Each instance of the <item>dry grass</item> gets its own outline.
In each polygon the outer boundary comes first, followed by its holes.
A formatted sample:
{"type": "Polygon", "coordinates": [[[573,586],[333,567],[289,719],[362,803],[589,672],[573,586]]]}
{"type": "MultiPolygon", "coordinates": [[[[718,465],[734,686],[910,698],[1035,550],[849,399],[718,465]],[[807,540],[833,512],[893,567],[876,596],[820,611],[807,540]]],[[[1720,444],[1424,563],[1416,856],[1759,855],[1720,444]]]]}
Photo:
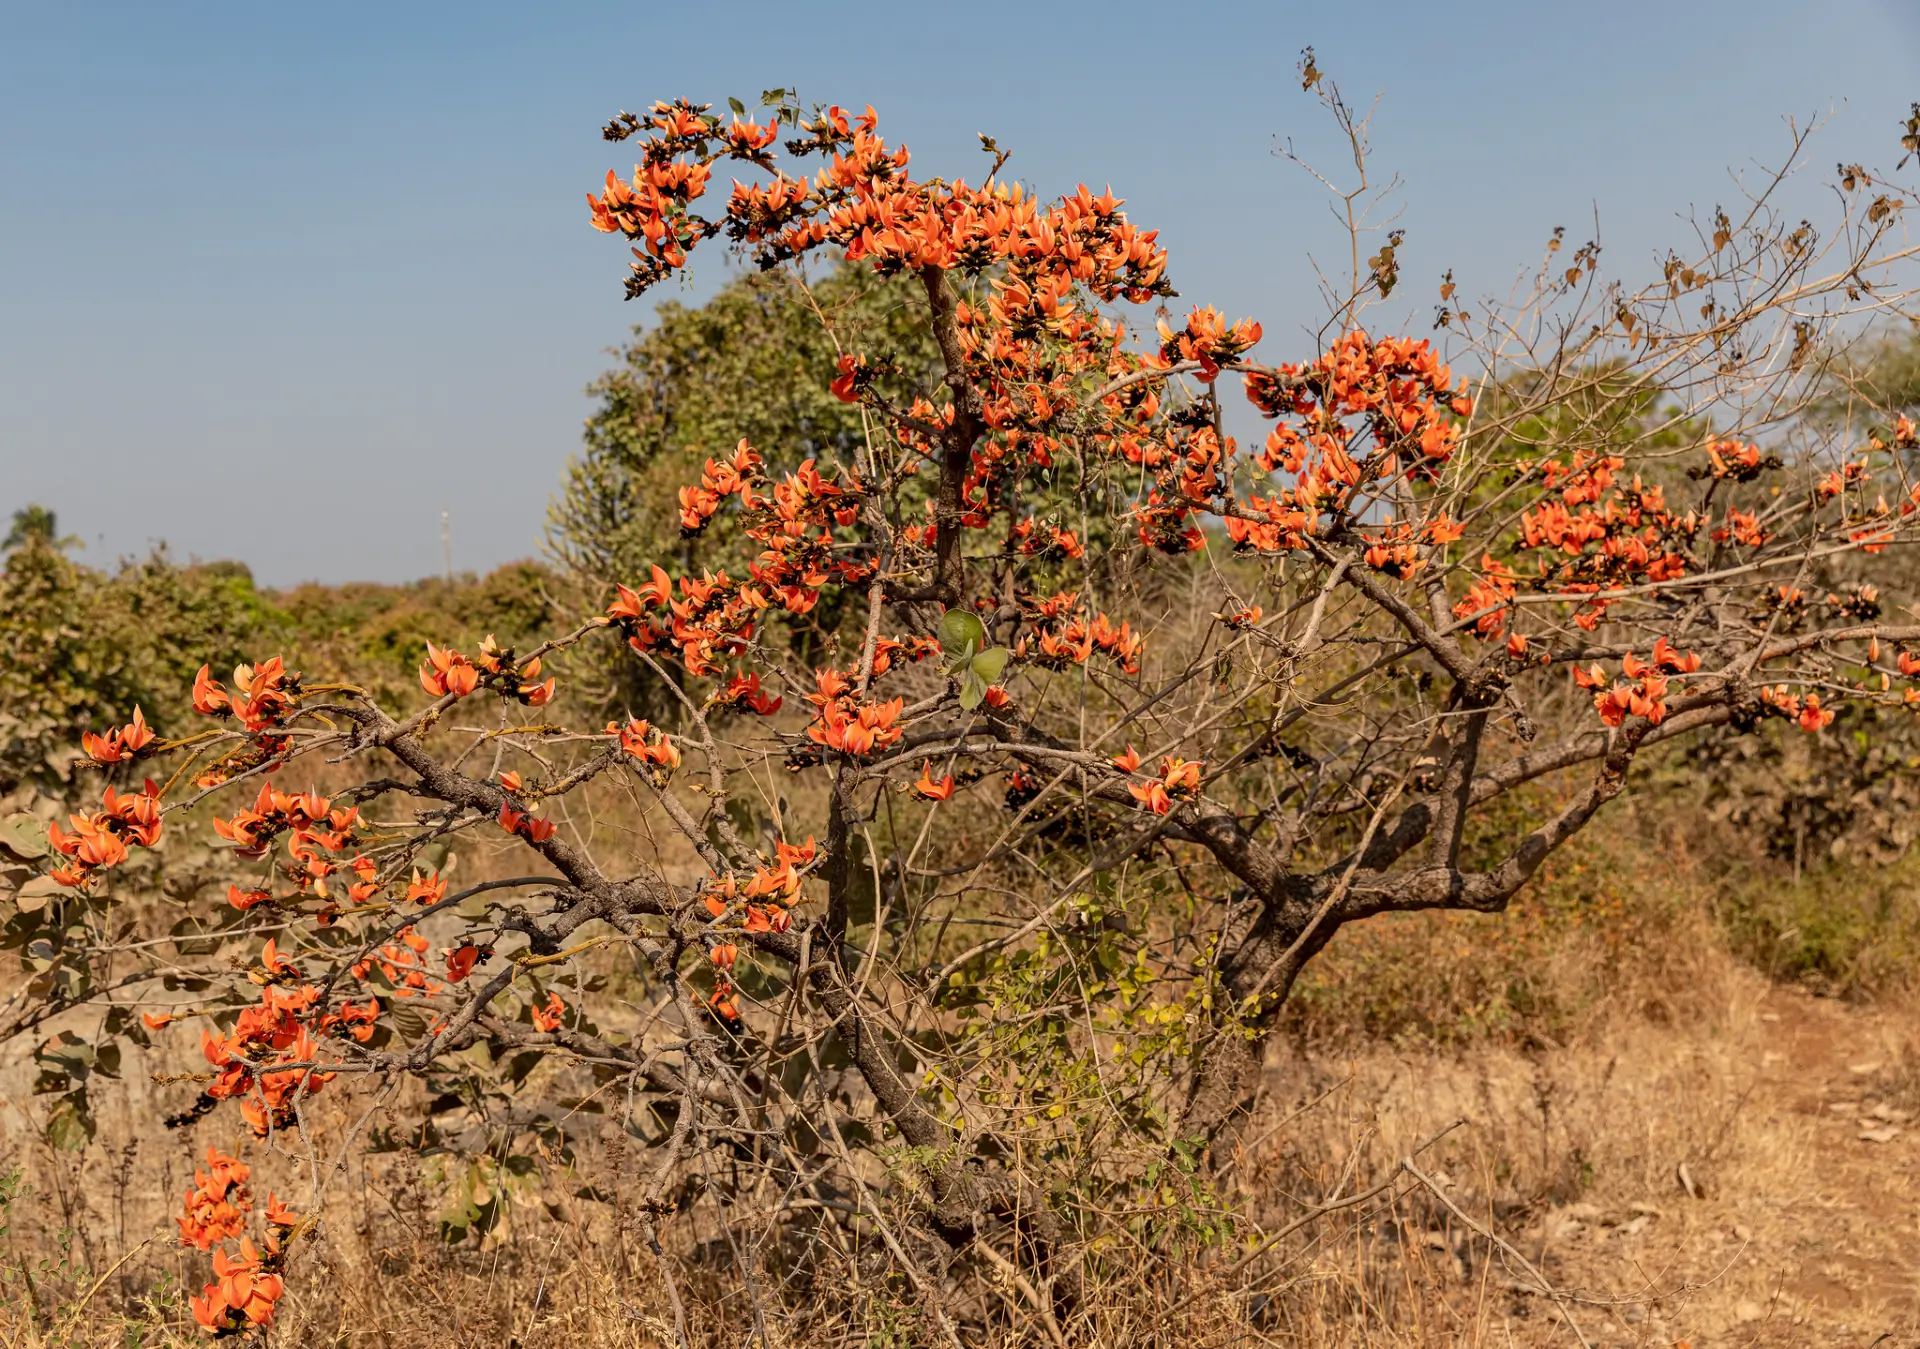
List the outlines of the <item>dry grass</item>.
{"type": "MultiPolygon", "coordinates": [[[[1920,1043],[1905,1005],[1856,1007],[1773,984],[1735,960],[1701,904],[1704,871],[1656,853],[1666,883],[1654,886],[1631,848],[1572,862],[1504,920],[1424,917],[1345,933],[1318,970],[1223,1178],[1250,1239],[1285,1228],[1315,1206],[1390,1178],[1400,1157],[1447,1122],[1467,1121],[1419,1159],[1476,1227],[1498,1235],[1572,1299],[1567,1310],[1594,1345],[1841,1345],[1920,1333],[1915,1232],[1920,1154],[1901,1117],[1920,1105],[1920,1043]]],[[[295,1261],[274,1344],[646,1347],[671,1343],[671,1309],[655,1257],[637,1240],[620,1241],[608,1202],[634,1174],[617,1132],[582,1114],[570,1166],[550,1158],[488,1238],[447,1244],[437,1222],[447,1192],[409,1153],[350,1150],[338,1184],[354,1193],[295,1261]]],[[[1514,1258],[1405,1178],[1375,1200],[1313,1221],[1241,1269],[1238,1249],[1201,1250],[1152,1283],[1119,1251],[1104,1254],[1083,1317],[1060,1328],[1066,1343],[1122,1345],[1573,1345],[1573,1333],[1514,1258]]],[[[205,1258],[170,1241],[166,1217],[188,1179],[188,1151],[228,1140],[203,1123],[190,1140],[154,1126],[173,1099],[136,1071],[106,1090],[98,1143],[76,1156],[37,1144],[18,1065],[6,1070],[0,1121],[0,1174],[21,1173],[0,1250],[0,1346],[143,1346],[194,1341],[180,1292],[205,1280],[205,1258]]],[[[662,1256],[674,1273],[696,1344],[741,1344],[755,1323],[740,1264],[753,1268],[770,1344],[909,1346],[941,1342],[868,1223],[825,1223],[819,1209],[725,1213],[695,1184],[662,1256]]],[[[957,1264],[947,1296],[973,1309],[996,1346],[1053,1342],[1028,1300],[994,1270],[957,1264]]],[[[314,1124],[337,1142],[351,1117],[343,1095],[314,1124]]]]}

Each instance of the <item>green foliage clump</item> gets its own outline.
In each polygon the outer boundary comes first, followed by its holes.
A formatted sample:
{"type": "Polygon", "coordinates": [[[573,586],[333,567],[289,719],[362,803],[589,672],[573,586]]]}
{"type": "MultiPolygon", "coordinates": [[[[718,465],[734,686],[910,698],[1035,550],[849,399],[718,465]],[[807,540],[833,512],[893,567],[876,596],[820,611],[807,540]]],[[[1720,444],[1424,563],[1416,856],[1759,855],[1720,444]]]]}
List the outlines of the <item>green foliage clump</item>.
{"type": "Polygon", "coordinates": [[[784,273],[745,274],[698,308],[667,301],[619,354],[619,364],[588,387],[599,404],[586,422],[584,453],[570,462],[561,495],[550,511],[551,546],[568,565],[604,586],[643,577],[654,563],[732,567],[738,575],[747,557],[736,531],[715,531],[698,541],[680,538],[678,488],[698,481],[706,458],[726,458],[743,437],[765,456],[773,473],[811,458],[857,466],[868,429],[861,407],[838,400],[829,389],[840,354],[887,352],[895,367],[878,385],[898,406],[934,392],[941,368],[920,292],[912,278],[880,279],[851,268],[837,270],[805,287],[784,273]]]}
{"type": "Polygon", "coordinates": [[[52,795],[64,795],[79,734],[125,718],[139,704],[162,735],[181,729],[169,724],[201,663],[223,668],[243,659],[254,637],[275,627],[276,615],[244,566],[231,562],[179,565],[162,550],[109,571],[85,567],[71,559],[51,531],[53,516],[46,512],[46,529],[23,529],[0,574],[0,795],[29,784],[52,795]]]}
{"type": "Polygon", "coordinates": [[[417,669],[426,658],[427,640],[471,651],[490,634],[501,644],[525,647],[548,635],[581,607],[552,571],[532,560],[509,562],[482,577],[428,578],[407,584],[355,583],[340,585],[304,584],[273,596],[282,618],[291,666],[333,670],[378,697],[390,699],[418,694],[417,669]]]}

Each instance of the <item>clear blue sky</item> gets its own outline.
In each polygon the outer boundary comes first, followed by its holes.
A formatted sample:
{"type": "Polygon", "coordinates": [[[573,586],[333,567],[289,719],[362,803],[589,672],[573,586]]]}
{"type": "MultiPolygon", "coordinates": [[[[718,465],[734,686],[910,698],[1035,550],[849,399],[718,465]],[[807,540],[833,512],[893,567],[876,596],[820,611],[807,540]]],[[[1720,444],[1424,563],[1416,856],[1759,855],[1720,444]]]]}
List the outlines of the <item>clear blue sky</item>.
{"type": "MultiPolygon", "coordinates": [[[[611,113],[679,94],[714,103],[784,83],[811,100],[874,104],[925,173],[979,174],[978,130],[1016,151],[1011,169],[1045,191],[1109,182],[1141,223],[1161,226],[1182,295],[1264,321],[1263,355],[1281,360],[1320,316],[1307,258],[1341,249],[1319,188],[1271,153],[1278,135],[1337,167],[1322,121],[1292,74],[1305,43],[1356,102],[1382,95],[1373,138],[1377,165],[1403,177],[1403,290],[1424,332],[1440,271],[1452,267],[1468,295],[1502,289],[1559,223],[1583,241],[1598,209],[1610,270],[1637,273],[1682,231],[1684,212],[1732,196],[1727,171],[1779,157],[1783,116],[1836,114],[1813,159],[1891,163],[1906,107],[1920,92],[1920,6],[1882,1],[1569,5],[970,3],[953,5],[39,4],[0,0],[0,512],[34,500],[52,506],[95,564],[166,539],[180,555],[241,557],[264,582],[410,578],[440,569],[439,511],[452,511],[456,566],[477,571],[537,551],[545,508],[589,406],[582,391],[645,308],[621,302],[624,248],[587,228],[583,192],[632,156],[597,135],[611,113]]],[[[696,298],[724,274],[721,252],[696,255],[696,298]]]]}

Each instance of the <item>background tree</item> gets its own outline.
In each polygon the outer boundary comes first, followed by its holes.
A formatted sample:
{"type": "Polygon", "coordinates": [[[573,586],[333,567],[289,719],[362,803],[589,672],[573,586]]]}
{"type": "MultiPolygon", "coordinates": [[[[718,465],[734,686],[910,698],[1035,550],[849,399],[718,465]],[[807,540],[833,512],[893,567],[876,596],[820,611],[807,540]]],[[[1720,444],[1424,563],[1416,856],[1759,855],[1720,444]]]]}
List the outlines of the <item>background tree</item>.
{"type": "Polygon", "coordinates": [[[729,456],[741,438],[768,448],[778,469],[791,469],[807,458],[850,463],[868,428],[860,409],[834,397],[829,389],[840,342],[867,344],[896,353],[897,371],[888,378],[894,396],[910,399],[936,383],[937,353],[907,284],[836,266],[812,281],[785,272],[744,274],[697,308],[670,300],[660,303],[650,324],[635,328],[635,340],[618,352],[619,364],[588,387],[599,403],[586,422],[583,451],[568,464],[561,494],[550,511],[550,538],[559,557],[605,589],[677,554],[684,564],[741,565],[727,540],[682,537],[678,493],[709,456],[729,456]]]}
{"type": "Polygon", "coordinates": [[[35,540],[52,546],[59,539],[55,513],[42,505],[30,504],[15,511],[9,531],[4,541],[0,543],[0,550],[11,551],[35,540]]]}

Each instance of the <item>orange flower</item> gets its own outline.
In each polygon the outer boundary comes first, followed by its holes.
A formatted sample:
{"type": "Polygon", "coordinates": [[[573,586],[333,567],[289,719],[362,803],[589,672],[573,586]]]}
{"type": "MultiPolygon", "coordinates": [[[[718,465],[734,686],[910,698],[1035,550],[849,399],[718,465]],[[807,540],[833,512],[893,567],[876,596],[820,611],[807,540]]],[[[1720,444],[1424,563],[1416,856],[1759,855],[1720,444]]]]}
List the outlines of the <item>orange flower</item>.
{"type": "Polygon", "coordinates": [[[848,403],[858,402],[859,395],[856,390],[856,382],[860,373],[859,363],[856,357],[851,353],[841,355],[837,362],[838,376],[830,383],[830,390],[835,398],[848,403]]]}
{"type": "Polygon", "coordinates": [[[1129,744],[1125,753],[1114,757],[1112,761],[1113,765],[1122,772],[1130,774],[1139,770],[1142,761],[1139,752],[1133,745],[1129,744]]]}
{"type": "Polygon", "coordinates": [[[557,993],[550,993],[544,1005],[535,1005],[530,1008],[531,1019],[535,1029],[541,1032],[552,1032],[560,1027],[566,1006],[557,993]]]}
{"type": "Polygon", "coordinates": [[[1697,672],[1701,665],[1701,658],[1695,653],[1690,652],[1681,657],[1664,636],[1656,640],[1652,653],[1652,664],[1664,672],[1676,674],[1697,672]]]}
{"type": "Polygon", "coordinates": [[[1157,780],[1144,784],[1129,784],[1129,792],[1143,807],[1157,814],[1165,815],[1170,811],[1172,802],[1163,783],[1157,780]]]}
{"type": "Polygon", "coordinates": [[[609,616],[618,620],[634,621],[643,617],[646,609],[653,607],[668,607],[672,601],[672,589],[670,577],[660,566],[653,565],[651,580],[634,590],[622,585],[617,585],[618,597],[606,610],[609,616]]]}
{"type": "Polygon", "coordinates": [[[450,649],[437,648],[429,639],[427,645],[429,660],[419,667],[419,679],[424,691],[435,697],[453,696],[460,699],[472,693],[478,685],[479,673],[464,655],[450,649]]]}
{"type": "Polygon", "coordinates": [[[300,972],[298,967],[290,958],[278,951],[276,939],[270,937],[265,941],[261,953],[261,967],[268,981],[288,977],[297,978],[300,972]]]}
{"type": "Polygon", "coordinates": [[[557,830],[553,823],[513,809],[511,805],[503,802],[498,818],[498,823],[507,832],[524,838],[536,844],[547,842],[557,830]]]}
{"type": "Polygon", "coordinates": [[[182,1216],[176,1219],[183,1244],[206,1252],[216,1243],[240,1235],[244,1230],[253,1199],[247,1185],[250,1174],[249,1167],[209,1146],[205,1153],[206,1168],[195,1172],[195,1186],[186,1193],[182,1216]]]}
{"type": "Polygon", "coordinates": [[[1806,695],[1797,718],[1797,723],[1803,731],[1811,734],[1819,731],[1832,724],[1835,718],[1834,710],[1821,708],[1819,695],[1816,691],[1806,695]]]}
{"type": "Polygon", "coordinates": [[[499,782],[503,789],[511,793],[519,794],[523,789],[523,784],[520,774],[516,771],[508,770],[499,774],[499,782]]]}
{"type": "Polygon", "coordinates": [[[82,748],[95,763],[106,764],[116,763],[135,756],[155,739],[155,734],[145,722],[141,708],[136,705],[132,720],[128,725],[111,731],[105,737],[91,732],[83,733],[82,748]]]}
{"type": "Polygon", "coordinates": [[[737,947],[732,944],[722,944],[714,946],[709,953],[709,957],[713,965],[723,970],[732,968],[737,958],[737,947]]]}
{"type": "Polygon", "coordinates": [[[192,705],[197,713],[204,715],[226,714],[232,707],[230,698],[220,683],[210,678],[210,667],[204,664],[196,675],[192,692],[192,705]]]}
{"type": "Polygon", "coordinates": [[[480,955],[479,949],[470,944],[464,944],[448,954],[446,962],[448,981],[455,983],[463,982],[471,972],[480,955]]]}
{"type": "Polygon", "coordinates": [[[424,877],[416,870],[412,875],[405,897],[407,901],[428,904],[437,903],[445,897],[447,888],[446,883],[437,870],[424,877]]]}
{"type": "Polygon", "coordinates": [[[913,786],[913,790],[923,798],[934,801],[945,801],[953,795],[956,785],[952,775],[948,775],[936,780],[931,777],[930,764],[923,764],[923,772],[913,786]]]}
{"type": "Polygon", "coordinates": [[[644,763],[654,764],[670,771],[678,767],[681,761],[680,751],[670,738],[646,721],[632,718],[624,728],[613,722],[607,723],[607,733],[617,736],[623,751],[644,763]]]}
{"type": "Polygon", "coordinates": [[[732,676],[724,693],[716,697],[715,702],[720,705],[748,709],[760,716],[768,716],[778,711],[783,703],[783,698],[768,698],[762,690],[760,676],[756,671],[743,675],[732,676]]]}
{"type": "Polygon", "coordinates": [[[270,1191],[264,1213],[267,1223],[272,1226],[291,1230],[301,1223],[301,1215],[270,1191]]]}
{"type": "Polygon", "coordinates": [[[209,1301],[205,1317],[197,1300],[194,1307],[196,1319],[209,1326],[209,1316],[216,1312],[210,1301],[216,1292],[226,1312],[225,1320],[229,1326],[237,1319],[243,1327],[261,1327],[271,1324],[277,1302],[285,1290],[280,1275],[262,1271],[260,1257],[249,1240],[243,1237],[239,1257],[229,1257],[224,1250],[214,1252],[213,1262],[217,1283],[208,1285],[203,1297],[209,1301]]]}

